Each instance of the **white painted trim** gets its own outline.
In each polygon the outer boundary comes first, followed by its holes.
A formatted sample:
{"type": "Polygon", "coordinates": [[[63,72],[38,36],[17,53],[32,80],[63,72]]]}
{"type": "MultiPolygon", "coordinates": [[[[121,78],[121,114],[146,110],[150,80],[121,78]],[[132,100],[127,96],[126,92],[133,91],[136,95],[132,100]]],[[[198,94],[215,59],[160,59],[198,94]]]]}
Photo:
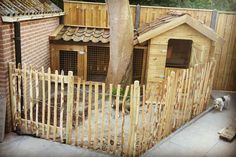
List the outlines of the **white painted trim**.
{"type": "Polygon", "coordinates": [[[14,16],[2,16],[2,21],[5,22],[17,22],[30,20],[41,19],[45,18],[56,17],[65,15],[65,13],[63,12],[59,12],[61,13],[52,13],[46,14],[30,15],[14,16]]]}

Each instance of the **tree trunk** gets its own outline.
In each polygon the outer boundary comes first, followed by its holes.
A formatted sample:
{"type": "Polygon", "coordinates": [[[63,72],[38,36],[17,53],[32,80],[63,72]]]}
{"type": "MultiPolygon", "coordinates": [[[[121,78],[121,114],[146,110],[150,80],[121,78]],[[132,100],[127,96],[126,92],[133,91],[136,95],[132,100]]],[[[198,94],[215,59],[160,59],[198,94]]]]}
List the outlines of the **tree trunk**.
{"type": "Polygon", "coordinates": [[[108,10],[110,29],[110,58],[107,77],[106,83],[108,84],[112,83],[114,85],[120,84],[124,86],[131,83],[132,79],[132,67],[133,45],[133,39],[134,35],[133,28],[133,24],[130,10],[129,1],[127,0],[106,0],[107,6],[108,6],[108,10]]]}

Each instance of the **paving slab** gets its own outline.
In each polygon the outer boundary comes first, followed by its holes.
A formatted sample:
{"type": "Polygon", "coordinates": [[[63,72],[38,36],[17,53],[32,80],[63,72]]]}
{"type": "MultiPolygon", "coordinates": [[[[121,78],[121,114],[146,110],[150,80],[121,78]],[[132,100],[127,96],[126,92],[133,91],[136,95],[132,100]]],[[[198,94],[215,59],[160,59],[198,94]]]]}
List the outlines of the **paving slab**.
{"type": "Polygon", "coordinates": [[[94,157],[92,156],[101,157],[110,157],[111,155],[103,153],[97,152],[82,148],[68,145],[55,142],[43,139],[26,136],[19,136],[14,133],[10,133],[5,138],[3,143],[0,143],[0,157],[94,157]]]}
{"type": "Polygon", "coordinates": [[[223,141],[224,140],[219,139],[218,131],[219,131],[225,127],[227,127],[236,115],[236,92],[225,92],[213,91],[211,95],[215,98],[220,97],[224,95],[231,95],[231,102],[229,108],[221,112],[214,109],[209,112],[180,131],[178,131],[159,144],[156,145],[151,149],[141,156],[146,157],[164,157],[179,156],[183,157],[185,156],[192,157],[196,156],[201,157],[213,157],[217,156],[222,157],[231,157],[236,156],[236,139],[231,143],[223,141]]]}

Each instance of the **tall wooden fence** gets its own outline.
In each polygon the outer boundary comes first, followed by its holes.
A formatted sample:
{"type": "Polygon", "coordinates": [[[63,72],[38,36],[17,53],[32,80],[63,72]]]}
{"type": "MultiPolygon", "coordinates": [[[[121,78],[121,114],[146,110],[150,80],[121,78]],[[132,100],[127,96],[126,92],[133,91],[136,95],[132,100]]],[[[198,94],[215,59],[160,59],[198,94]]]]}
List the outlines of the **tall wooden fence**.
{"type": "MultiPolygon", "coordinates": [[[[222,48],[221,45],[216,45],[216,51],[215,56],[217,63],[217,65],[213,87],[214,89],[227,90],[236,90],[236,41],[236,12],[217,12],[216,19],[213,10],[196,9],[178,8],[165,7],[145,6],[141,6],[140,13],[140,26],[141,26],[158,18],[165,15],[170,11],[181,11],[189,13],[193,17],[203,22],[208,26],[212,26],[216,25],[216,31],[219,35],[225,39],[225,43],[222,48]]],[[[83,25],[101,27],[109,27],[108,17],[106,4],[102,3],[97,3],[65,1],[64,3],[65,19],[65,25],[83,25]]],[[[134,24],[135,24],[136,10],[136,6],[131,5],[131,10],[134,24]]]]}
{"type": "Polygon", "coordinates": [[[106,88],[104,83],[92,82],[85,82],[73,76],[72,71],[67,75],[60,74],[56,71],[52,74],[51,69],[38,71],[26,65],[16,68],[14,64],[10,64],[9,70],[13,126],[14,130],[22,134],[31,134],[43,138],[96,150],[99,150],[118,155],[132,156],[141,154],[165,137],[178,128],[206,109],[211,90],[215,66],[215,62],[213,61],[203,65],[198,65],[192,68],[183,70],[171,69],[166,71],[170,74],[165,81],[152,87],[140,86],[138,81],[122,90],[121,85],[115,86],[111,84],[106,88]]]}

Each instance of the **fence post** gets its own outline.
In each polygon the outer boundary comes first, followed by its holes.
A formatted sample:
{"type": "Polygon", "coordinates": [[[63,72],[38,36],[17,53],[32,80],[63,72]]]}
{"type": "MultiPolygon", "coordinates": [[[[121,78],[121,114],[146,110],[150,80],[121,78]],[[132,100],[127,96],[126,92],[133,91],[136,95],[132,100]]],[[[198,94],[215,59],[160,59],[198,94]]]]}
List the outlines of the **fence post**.
{"type": "Polygon", "coordinates": [[[175,95],[176,97],[176,83],[175,79],[176,79],[175,73],[173,70],[170,75],[170,77],[168,77],[167,84],[167,91],[165,105],[165,125],[164,136],[166,136],[170,134],[172,129],[172,122],[173,122],[172,120],[174,105],[173,106],[174,100],[175,95]]]}
{"type": "Polygon", "coordinates": [[[11,112],[12,116],[12,122],[13,130],[15,130],[15,120],[14,116],[16,112],[16,97],[15,93],[16,95],[15,90],[16,92],[15,88],[15,84],[14,82],[15,78],[13,81],[13,77],[12,74],[13,76],[15,66],[14,63],[9,63],[9,78],[10,92],[11,108],[12,114],[11,112]]]}
{"type": "Polygon", "coordinates": [[[130,133],[131,138],[130,147],[128,156],[135,156],[136,151],[137,131],[138,126],[139,112],[140,96],[140,90],[139,81],[135,81],[134,84],[133,99],[132,97],[133,101],[133,102],[130,107],[131,109],[131,135],[130,133]]]}
{"type": "Polygon", "coordinates": [[[74,72],[70,71],[68,73],[68,85],[67,94],[68,92],[67,99],[67,109],[66,126],[66,144],[71,144],[71,140],[72,128],[72,121],[73,111],[72,111],[74,95],[74,80],[73,73],[74,72]]]}

